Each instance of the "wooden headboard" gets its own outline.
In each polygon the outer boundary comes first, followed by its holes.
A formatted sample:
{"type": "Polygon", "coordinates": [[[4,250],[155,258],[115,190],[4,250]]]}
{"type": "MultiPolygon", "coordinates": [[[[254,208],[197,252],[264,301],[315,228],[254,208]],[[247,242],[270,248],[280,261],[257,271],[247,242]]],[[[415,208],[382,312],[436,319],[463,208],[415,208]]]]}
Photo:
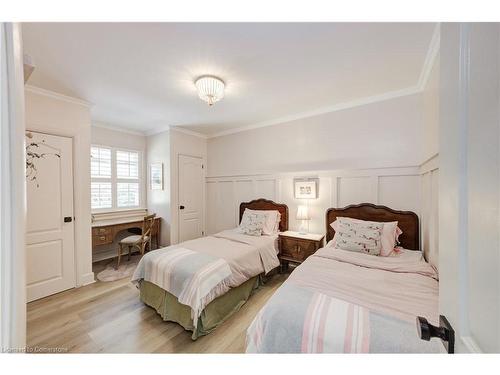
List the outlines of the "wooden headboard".
{"type": "Polygon", "coordinates": [[[406,249],[415,250],[420,250],[419,223],[418,217],[415,212],[407,211],[400,211],[394,210],[385,206],[376,205],[368,203],[361,203],[363,204],[352,205],[342,208],[331,208],[326,211],[326,238],[327,242],[334,238],[335,230],[330,225],[339,217],[348,217],[362,220],[383,222],[398,221],[398,226],[404,233],[399,237],[400,245],[406,249]]]}
{"type": "Polygon", "coordinates": [[[253,200],[249,202],[243,202],[240,204],[239,219],[240,223],[244,212],[246,208],[254,210],[276,210],[280,212],[281,216],[279,228],[280,233],[288,230],[288,209],[287,205],[283,204],[276,203],[270,200],[263,199],[253,200]]]}

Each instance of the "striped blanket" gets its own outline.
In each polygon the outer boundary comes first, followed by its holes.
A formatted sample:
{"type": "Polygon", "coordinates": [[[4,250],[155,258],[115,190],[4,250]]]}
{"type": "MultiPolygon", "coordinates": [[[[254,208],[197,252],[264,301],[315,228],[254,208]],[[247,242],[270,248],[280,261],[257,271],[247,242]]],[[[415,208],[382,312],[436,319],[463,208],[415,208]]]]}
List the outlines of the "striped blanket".
{"type": "Polygon", "coordinates": [[[331,297],[311,289],[301,287],[286,282],[273,296],[258,314],[247,331],[247,353],[393,353],[398,352],[419,353],[440,352],[440,347],[437,341],[426,342],[419,339],[414,324],[372,311],[364,307],[331,297]]]}
{"type": "Polygon", "coordinates": [[[196,328],[198,318],[212,295],[225,293],[230,288],[229,279],[232,273],[227,261],[209,254],[205,254],[181,247],[165,248],[148,253],[141,260],[132,277],[132,281],[146,280],[159,286],[163,289],[177,297],[179,302],[191,307],[194,328],[196,328]]]}

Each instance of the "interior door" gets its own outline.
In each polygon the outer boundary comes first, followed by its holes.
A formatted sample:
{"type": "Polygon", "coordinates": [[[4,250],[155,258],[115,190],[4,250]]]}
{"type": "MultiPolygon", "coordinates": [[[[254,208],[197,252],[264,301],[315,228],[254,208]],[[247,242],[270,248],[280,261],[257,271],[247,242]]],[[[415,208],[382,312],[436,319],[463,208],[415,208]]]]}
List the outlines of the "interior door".
{"type": "Polygon", "coordinates": [[[179,183],[179,242],[201,237],[203,233],[203,166],[202,159],[198,157],[179,155],[179,166],[178,164],[179,183]]]}
{"type": "Polygon", "coordinates": [[[27,137],[27,161],[33,165],[27,168],[27,227],[26,246],[27,268],[27,296],[29,302],[70,288],[75,287],[74,233],[73,212],[72,138],[30,132],[31,138],[27,137]]]}

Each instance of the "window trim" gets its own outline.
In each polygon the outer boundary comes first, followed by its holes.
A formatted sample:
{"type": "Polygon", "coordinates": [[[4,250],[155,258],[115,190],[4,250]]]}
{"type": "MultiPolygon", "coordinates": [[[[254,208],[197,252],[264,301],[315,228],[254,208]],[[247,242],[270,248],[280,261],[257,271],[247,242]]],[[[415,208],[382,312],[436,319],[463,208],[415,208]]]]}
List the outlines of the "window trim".
{"type": "Polygon", "coordinates": [[[145,208],[145,196],[146,192],[145,185],[146,179],[144,175],[144,151],[142,150],[123,147],[116,147],[92,142],[91,147],[105,148],[111,150],[111,178],[93,177],[91,176],[91,182],[111,182],[112,206],[108,208],[101,208],[93,209],[91,206],[91,214],[98,213],[116,212],[136,210],[145,208]],[[116,168],[117,164],[116,155],[116,151],[133,152],[138,153],[138,179],[132,179],[118,178],[116,168]],[[137,181],[139,185],[139,206],[117,207],[117,183],[124,182],[132,183],[137,181]]]}

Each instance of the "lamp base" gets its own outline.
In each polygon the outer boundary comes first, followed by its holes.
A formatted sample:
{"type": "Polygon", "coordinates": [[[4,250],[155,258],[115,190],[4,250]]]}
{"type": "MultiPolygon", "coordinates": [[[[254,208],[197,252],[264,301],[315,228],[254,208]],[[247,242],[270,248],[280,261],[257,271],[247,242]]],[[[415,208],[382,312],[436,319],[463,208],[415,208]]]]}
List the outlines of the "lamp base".
{"type": "Polygon", "coordinates": [[[307,220],[302,220],[301,225],[298,232],[299,234],[304,235],[308,234],[308,229],[306,225],[307,220]]]}

